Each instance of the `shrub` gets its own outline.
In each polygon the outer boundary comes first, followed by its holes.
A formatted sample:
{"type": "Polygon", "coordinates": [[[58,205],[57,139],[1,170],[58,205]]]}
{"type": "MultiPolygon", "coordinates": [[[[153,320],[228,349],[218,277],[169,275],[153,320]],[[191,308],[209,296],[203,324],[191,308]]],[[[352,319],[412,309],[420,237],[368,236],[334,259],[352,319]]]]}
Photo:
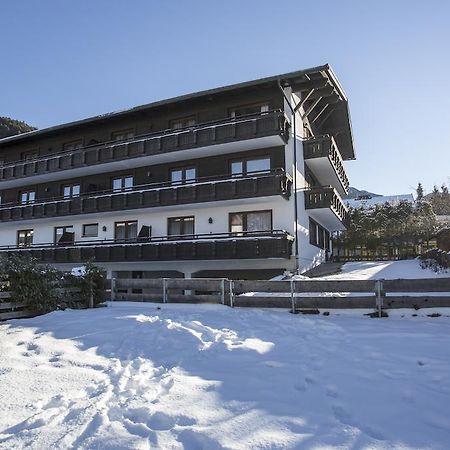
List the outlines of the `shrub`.
{"type": "Polygon", "coordinates": [[[436,248],[428,251],[419,256],[421,268],[429,268],[437,272],[446,271],[450,269],[450,253],[436,248]]]}
{"type": "Polygon", "coordinates": [[[26,254],[20,255],[14,254],[0,257],[0,279],[7,284],[7,288],[12,294],[11,301],[25,304],[26,308],[39,313],[45,313],[60,308],[62,305],[59,288],[61,287],[64,279],[64,274],[48,265],[39,265],[35,259],[26,254]]]}
{"type": "Polygon", "coordinates": [[[91,299],[91,290],[93,295],[93,307],[104,301],[105,291],[104,292],[105,277],[106,279],[105,272],[95,265],[92,261],[88,261],[83,267],[78,270],[76,275],[74,275],[74,271],[66,277],[69,285],[80,288],[81,289],[80,298],[81,302],[83,302],[85,306],[89,307],[91,299]]]}

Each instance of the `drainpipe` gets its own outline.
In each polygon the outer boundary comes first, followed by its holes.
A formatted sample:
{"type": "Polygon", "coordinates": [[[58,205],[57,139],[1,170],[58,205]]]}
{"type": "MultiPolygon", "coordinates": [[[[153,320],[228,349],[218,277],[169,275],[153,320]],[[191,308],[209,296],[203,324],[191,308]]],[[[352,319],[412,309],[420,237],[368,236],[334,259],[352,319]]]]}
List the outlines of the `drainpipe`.
{"type": "Polygon", "coordinates": [[[295,227],[295,271],[298,272],[299,268],[299,255],[298,232],[298,212],[297,189],[297,164],[296,125],[296,113],[299,106],[300,102],[293,108],[283,89],[281,85],[280,80],[278,80],[278,85],[280,89],[287,104],[288,104],[293,116],[293,124],[294,146],[294,171],[293,175],[294,195],[294,205],[295,227]]]}

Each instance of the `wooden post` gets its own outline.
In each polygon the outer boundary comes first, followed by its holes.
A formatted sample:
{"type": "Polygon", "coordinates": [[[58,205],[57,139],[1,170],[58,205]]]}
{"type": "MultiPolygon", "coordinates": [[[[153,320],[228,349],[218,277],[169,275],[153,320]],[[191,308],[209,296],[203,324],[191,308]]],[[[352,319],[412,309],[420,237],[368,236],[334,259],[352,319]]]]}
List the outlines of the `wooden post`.
{"type": "Polygon", "coordinates": [[[294,290],[295,292],[294,285],[295,281],[291,279],[290,282],[290,289],[291,303],[292,313],[295,314],[295,299],[294,290]]]}
{"type": "Polygon", "coordinates": [[[94,308],[94,290],[93,281],[91,278],[89,285],[90,283],[90,287],[89,304],[89,308],[94,308]]]}
{"type": "Polygon", "coordinates": [[[233,280],[229,280],[230,296],[230,307],[234,308],[234,301],[233,284],[233,280]]]}
{"type": "Polygon", "coordinates": [[[225,279],[222,279],[221,282],[221,302],[224,306],[225,302],[225,279]]]}
{"type": "Polygon", "coordinates": [[[378,312],[378,317],[382,318],[383,299],[384,295],[383,288],[383,280],[376,280],[375,286],[376,296],[376,308],[378,312]]]}
{"type": "Polygon", "coordinates": [[[111,293],[110,298],[112,302],[115,301],[116,295],[116,288],[115,283],[116,285],[116,280],[117,279],[113,278],[111,280],[111,293]]]}
{"type": "Polygon", "coordinates": [[[167,298],[167,293],[168,295],[167,288],[167,279],[165,278],[163,278],[163,303],[166,303],[168,299],[167,298]]]}

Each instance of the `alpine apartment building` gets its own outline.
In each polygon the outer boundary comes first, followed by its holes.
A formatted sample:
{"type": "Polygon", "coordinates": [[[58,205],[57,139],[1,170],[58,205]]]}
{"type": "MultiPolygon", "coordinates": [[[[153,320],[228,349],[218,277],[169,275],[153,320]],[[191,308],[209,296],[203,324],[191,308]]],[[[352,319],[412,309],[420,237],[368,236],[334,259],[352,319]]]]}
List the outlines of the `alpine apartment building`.
{"type": "Polygon", "coordinates": [[[0,252],[27,252],[42,262],[68,270],[91,258],[107,270],[108,276],[147,277],[214,277],[267,278],[288,271],[305,270],[319,263],[331,254],[330,232],[345,229],[347,209],[340,197],[348,191],[349,184],[343,161],[355,159],[347,98],[331,68],[325,65],[309,69],[200,92],[6,138],[0,140],[0,252]]]}

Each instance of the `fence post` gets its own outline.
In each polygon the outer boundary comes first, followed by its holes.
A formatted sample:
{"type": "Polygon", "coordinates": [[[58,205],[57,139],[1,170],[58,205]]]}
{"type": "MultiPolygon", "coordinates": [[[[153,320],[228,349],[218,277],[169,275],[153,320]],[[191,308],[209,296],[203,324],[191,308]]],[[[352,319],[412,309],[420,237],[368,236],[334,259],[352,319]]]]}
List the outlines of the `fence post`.
{"type": "Polygon", "coordinates": [[[294,286],[294,281],[292,278],[290,281],[290,289],[291,303],[292,313],[295,314],[295,303],[294,286]]]}
{"type": "Polygon", "coordinates": [[[224,306],[225,302],[225,279],[222,279],[221,282],[221,302],[224,306]]]}
{"type": "Polygon", "coordinates": [[[163,303],[166,303],[167,301],[167,279],[165,278],[163,278],[163,303]]]}
{"type": "Polygon", "coordinates": [[[115,294],[116,288],[115,283],[116,285],[116,280],[117,279],[113,278],[111,280],[111,300],[112,302],[115,301],[115,294]]]}
{"type": "Polygon", "coordinates": [[[376,296],[376,308],[378,312],[378,317],[382,318],[383,299],[384,295],[383,288],[383,280],[376,280],[375,286],[376,296]]]}
{"type": "Polygon", "coordinates": [[[89,308],[93,308],[94,306],[94,288],[93,283],[94,285],[92,278],[89,283],[89,291],[90,289],[89,296],[89,308]]]}
{"type": "Polygon", "coordinates": [[[230,295],[230,307],[234,308],[234,301],[233,284],[233,280],[231,280],[229,281],[230,295]]]}

